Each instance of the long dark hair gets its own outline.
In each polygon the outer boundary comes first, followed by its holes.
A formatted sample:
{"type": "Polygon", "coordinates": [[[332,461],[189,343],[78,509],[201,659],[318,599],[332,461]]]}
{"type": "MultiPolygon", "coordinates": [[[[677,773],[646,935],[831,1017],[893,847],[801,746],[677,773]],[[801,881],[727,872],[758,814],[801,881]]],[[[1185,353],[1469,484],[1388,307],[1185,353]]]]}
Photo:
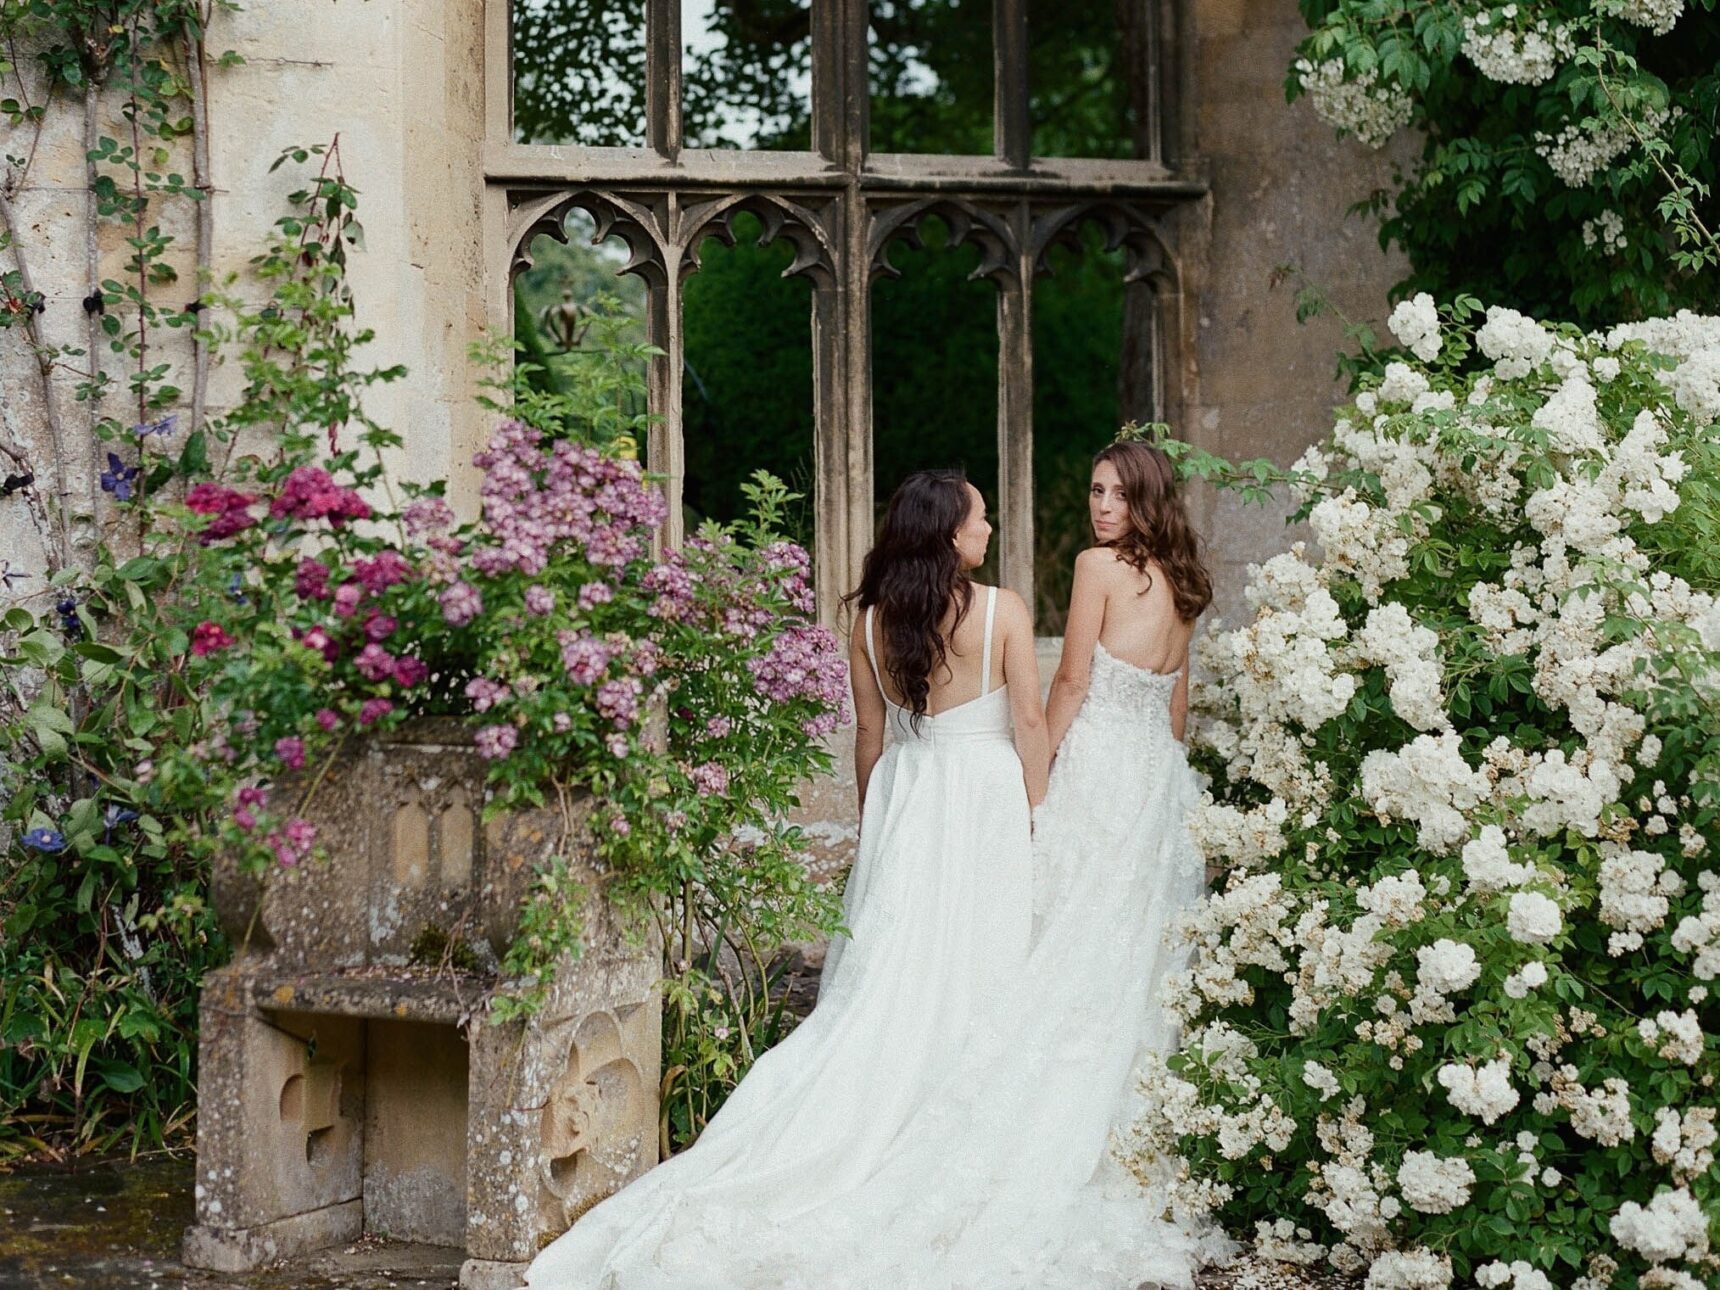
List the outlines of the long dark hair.
{"type": "Polygon", "coordinates": [[[948,633],[951,638],[969,608],[973,594],[971,581],[962,567],[952,538],[968,516],[971,502],[964,473],[958,470],[923,470],[907,476],[892,495],[878,537],[863,562],[860,586],[845,599],[858,602],[862,611],[876,606],[882,613],[884,646],[874,660],[888,674],[916,722],[926,714],[931,675],[947,661],[947,639],[938,627],[953,602],[957,611],[948,633]]]}
{"type": "Polygon", "coordinates": [[[1093,467],[1109,461],[1120,477],[1131,520],[1130,531],[1109,544],[1133,567],[1151,579],[1150,562],[1156,561],[1169,579],[1177,613],[1184,622],[1194,622],[1212,600],[1211,580],[1200,555],[1200,540],[1187,515],[1170,459],[1161,449],[1141,441],[1122,441],[1109,445],[1094,456],[1093,467]]]}

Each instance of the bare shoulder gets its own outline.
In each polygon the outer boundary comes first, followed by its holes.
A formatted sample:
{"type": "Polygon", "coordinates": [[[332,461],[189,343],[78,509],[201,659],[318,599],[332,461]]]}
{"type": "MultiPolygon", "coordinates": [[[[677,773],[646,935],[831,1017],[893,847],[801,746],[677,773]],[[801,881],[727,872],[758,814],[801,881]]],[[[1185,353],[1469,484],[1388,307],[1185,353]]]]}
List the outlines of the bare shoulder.
{"type": "Polygon", "coordinates": [[[1030,615],[1024,599],[1016,592],[1010,589],[999,587],[997,593],[997,616],[1000,622],[1006,626],[1030,623],[1030,615]]]}
{"type": "Polygon", "coordinates": [[[1114,548],[1107,546],[1095,546],[1082,551],[1076,556],[1075,566],[1077,573],[1096,579],[1112,580],[1127,572],[1130,567],[1122,555],[1114,548]]]}

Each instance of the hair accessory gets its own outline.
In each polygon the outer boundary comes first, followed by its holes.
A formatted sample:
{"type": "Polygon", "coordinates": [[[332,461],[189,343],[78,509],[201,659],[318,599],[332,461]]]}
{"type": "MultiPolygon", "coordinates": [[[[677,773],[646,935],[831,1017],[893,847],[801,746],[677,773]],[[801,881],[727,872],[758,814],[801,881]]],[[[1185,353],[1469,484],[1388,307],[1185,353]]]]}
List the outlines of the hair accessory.
{"type": "Polygon", "coordinates": [[[1161,422],[1150,422],[1143,424],[1131,421],[1124,424],[1115,435],[1113,442],[1138,442],[1155,445],[1172,436],[1172,431],[1168,424],[1161,422]]]}

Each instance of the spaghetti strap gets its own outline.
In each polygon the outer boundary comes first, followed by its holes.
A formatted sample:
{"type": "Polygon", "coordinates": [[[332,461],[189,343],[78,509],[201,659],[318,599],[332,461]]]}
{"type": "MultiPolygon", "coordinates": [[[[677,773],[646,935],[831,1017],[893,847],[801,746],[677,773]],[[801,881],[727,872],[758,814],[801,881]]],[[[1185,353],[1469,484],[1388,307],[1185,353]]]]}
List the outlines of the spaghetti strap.
{"type": "Polygon", "coordinates": [[[990,690],[990,668],[992,652],[992,635],[998,589],[994,586],[988,589],[988,600],[984,630],[984,641],[982,653],[982,671],[980,697],[984,697],[990,690]]]}
{"type": "Polygon", "coordinates": [[[865,639],[867,656],[876,682],[881,693],[888,702],[888,696],[883,689],[874,640],[873,623],[875,606],[870,606],[866,609],[865,622],[865,639]]]}

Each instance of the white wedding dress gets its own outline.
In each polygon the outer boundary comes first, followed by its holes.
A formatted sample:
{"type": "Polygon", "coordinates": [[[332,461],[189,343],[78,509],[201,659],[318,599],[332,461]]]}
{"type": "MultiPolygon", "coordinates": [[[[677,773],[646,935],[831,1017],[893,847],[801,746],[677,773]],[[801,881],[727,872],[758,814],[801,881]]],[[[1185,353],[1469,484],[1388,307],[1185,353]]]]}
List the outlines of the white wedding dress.
{"type": "Polygon", "coordinates": [[[1029,893],[1026,803],[1002,689],[912,726],[902,708],[889,708],[894,741],[877,766],[866,800],[859,858],[847,892],[852,940],[833,942],[818,1006],[797,1031],[759,1061],[694,1147],[591,1211],[531,1265],[530,1286],[574,1290],[1133,1290],[1144,1281],[1187,1287],[1198,1264],[1228,1254],[1225,1239],[1168,1221],[1160,1187],[1137,1180],[1112,1158],[1111,1133],[1134,1119],[1133,1069],[1143,1054],[1175,1047],[1175,1026],[1157,1003],[1157,987],[1174,962],[1165,934],[1176,913],[1201,898],[1203,869],[1181,823],[1195,786],[1168,716],[1174,680],[1114,659],[1097,648],[1088,697],[1064,741],[1036,822],[1029,893]]]}

